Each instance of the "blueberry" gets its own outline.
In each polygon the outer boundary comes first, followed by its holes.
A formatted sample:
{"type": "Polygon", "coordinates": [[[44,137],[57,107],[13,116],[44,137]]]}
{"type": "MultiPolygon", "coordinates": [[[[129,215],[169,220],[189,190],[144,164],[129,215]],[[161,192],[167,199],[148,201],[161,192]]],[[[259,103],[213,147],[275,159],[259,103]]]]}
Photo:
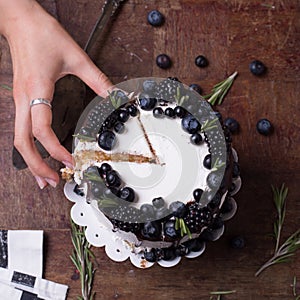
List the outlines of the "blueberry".
{"type": "Polygon", "coordinates": [[[170,107],[169,107],[165,109],[165,112],[164,112],[167,117],[171,118],[175,117],[175,113],[173,109],[170,107]]]}
{"type": "Polygon", "coordinates": [[[128,106],[127,109],[127,110],[130,115],[131,116],[133,117],[137,116],[138,112],[138,110],[136,106],[132,104],[128,106]]]}
{"type": "Polygon", "coordinates": [[[164,116],[164,112],[162,108],[161,107],[157,107],[153,109],[153,116],[157,118],[163,118],[164,116]]]}
{"type": "Polygon", "coordinates": [[[195,58],[195,62],[196,66],[200,67],[201,68],[207,67],[209,63],[208,62],[207,58],[205,56],[201,55],[200,55],[195,58]]]}
{"type": "Polygon", "coordinates": [[[211,169],[211,154],[207,154],[204,159],[203,162],[203,166],[208,169],[211,169]]]}
{"type": "Polygon", "coordinates": [[[271,134],[272,133],[274,129],[272,124],[271,123],[268,119],[260,119],[257,123],[256,127],[258,132],[263,135],[267,136],[271,134]]]}
{"type": "Polygon", "coordinates": [[[221,176],[223,175],[218,172],[213,172],[209,173],[206,180],[207,182],[207,184],[211,189],[215,188],[219,188],[222,182],[223,177],[221,176]]]}
{"type": "Polygon", "coordinates": [[[144,81],[142,85],[143,86],[143,90],[147,93],[151,94],[154,93],[157,86],[157,82],[153,80],[149,79],[148,79],[144,81]]]}
{"type": "Polygon", "coordinates": [[[179,106],[177,106],[174,108],[174,112],[177,117],[182,118],[186,115],[186,111],[183,107],[179,106]]]}
{"type": "Polygon", "coordinates": [[[150,220],[154,218],[155,217],[155,213],[153,205],[145,203],[146,204],[142,204],[140,208],[141,213],[142,213],[147,220],[150,220]]]}
{"type": "Polygon", "coordinates": [[[141,109],[146,110],[148,111],[153,109],[156,106],[157,100],[156,98],[150,97],[147,95],[142,94],[139,99],[139,104],[141,109]]]}
{"type": "Polygon", "coordinates": [[[192,144],[197,145],[199,145],[202,141],[203,140],[201,134],[199,133],[195,133],[191,135],[190,139],[192,144]]]}
{"type": "Polygon", "coordinates": [[[156,238],[160,237],[161,233],[162,227],[160,222],[152,221],[148,221],[144,223],[142,228],[141,233],[145,238],[151,238],[149,239],[156,238]]]}
{"type": "Polygon", "coordinates": [[[156,197],[158,198],[154,198],[152,201],[152,203],[155,209],[160,209],[164,207],[165,203],[164,199],[161,197],[156,197]]]}
{"type": "Polygon", "coordinates": [[[157,257],[155,249],[152,248],[150,251],[145,250],[144,255],[145,260],[147,260],[149,262],[155,262],[157,261],[157,257]]]}
{"type": "Polygon", "coordinates": [[[120,98],[121,102],[127,102],[129,99],[127,95],[126,95],[124,91],[120,90],[115,90],[113,91],[112,91],[110,96],[116,98],[114,99],[119,100],[120,98]]]}
{"type": "Polygon", "coordinates": [[[75,194],[76,194],[83,197],[84,195],[83,189],[78,186],[80,185],[76,184],[73,190],[75,194]]]}
{"type": "Polygon", "coordinates": [[[107,171],[106,180],[106,181],[109,187],[120,187],[121,183],[121,180],[117,172],[113,170],[112,170],[108,172],[107,171]]]}
{"type": "Polygon", "coordinates": [[[190,84],[189,87],[189,89],[194,91],[198,93],[199,94],[203,93],[202,92],[202,91],[201,87],[197,84],[193,83],[195,84],[190,84]]]}
{"type": "Polygon", "coordinates": [[[252,74],[259,76],[264,74],[266,71],[266,67],[262,62],[258,60],[255,60],[250,63],[249,68],[252,74]]]}
{"type": "Polygon", "coordinates": [[[156,62],[157,66],[163,69],[167,69],[171,67],[172,63],[171,59],[170,58],[167,54],[161,54],[156,57],[156,62]]]}
{"type": "Polygon", "coordinates": [[[240,249],[244,248],[245,244],[245,241],[243,237],[241,236],[235,236],[237,237],[233,237],[230,241],[230,244],[232,248],[236,249],[240,249]]]}
{"type": "Polygon", "coordinates": [[[111,165],[107,163],[102,163],[100,167],[98,169],[100,176],[102,177],[107,175],[107,172],[111,171],[112,169],[111,165]]]}
{"type": "Polygon", "coordinates": [[[239,126],[240,128],[238,121],[236,119],[232,118],[226,118],[224,121],[224,125],[227,126],[227,127],[232,134],[237,133],[239,130],[239,126]]]}
{"type": "Polygon", "coordinates": [[[160,26],[164,23],[164,19],[165,19],[162,13],[157,10],[153,10],[149,12],[147,18],[149,24],[156,27],[159,26],[160,26]]]}
{"type": "Polygon", "coordinates": [[[121,110],[119,110],[118,115],[118,120],[123,123],[124,123],[129,119],[129,115],[130,116],[128,111],[123,109],[121,110]]]}
{"type": "Polygon", "coordinates": [[[190,115],[185,116],[182,120],[181,124],[183,129],[188,132],[188,133],[193,134],[197,132],[201,129],[201,125],[200,124],[195,117],[189,114],[190,115]]]}
{"type": "Polygon", "coordinates": [[[176,253],[176,249],[174,247],[171,247],[167,248],[163,248],[162,251],[163,249],[163,253],[162,257],[164,261],[165,260],[168,261],[173,260],[177,257],[176,253]]]}
{"type": "Polygon", "coordinates": [[[196,188],[193,192],[193,196],[196,202],[199,202],[203,193],[203,190],[199,188],[197,190],[196,188]]]}
{"type": "Polygon", "coordinates": [[[174,201],[176,202],[172,202],[169,206],[169,208],[174,217],[183,218],[187,215],[188,211],[188,209],[184,203],[179,201],[174,201]]]}
{"type": "Polygon", "coordinates": [[[119,198],[128,202],[133,202],[135,198],[135,193],[133,189],[129,187],[125,187],[121,189],[118,194],[119,198]]]}
{"type": "Polygon", "coordinates": [[[173,239],[178,237],[179,235],[179,230],[176,230],[175,227],[175,222],[174,220],[171,220],[167,221],[164,225],[164,233],[166,237],[173,239]]]}
{"type": "Polygon", "coordinates": [[[212,199],[210,201],[208,205],[209,208],[213,210],[219,207],[221,203],[221,197],[220,193],[216,193],[212,199]]]}
{"type": "Polygon", "coordinates": [[[169,209],[165,207],[158,209],[155,210],[155,218],[156,220],[160,220],[162,221],[169,217],[170,213],[169,209]]]}
{"type": "Polygon", "coordinates": [[[98,137],[98,143],[100,148],[107,151],[112,150],[116,143],[116,138],[115,134],[111,131],[107,130],[105,130],[101,132],[98,137]]]}
{"type": "Polygon", "coordinates": [[[115,132],[120,134],[124,132],[125,128],[125,127],[124,123],[120,122],[117,122],[114,126],[114,130],[115,132]]]}

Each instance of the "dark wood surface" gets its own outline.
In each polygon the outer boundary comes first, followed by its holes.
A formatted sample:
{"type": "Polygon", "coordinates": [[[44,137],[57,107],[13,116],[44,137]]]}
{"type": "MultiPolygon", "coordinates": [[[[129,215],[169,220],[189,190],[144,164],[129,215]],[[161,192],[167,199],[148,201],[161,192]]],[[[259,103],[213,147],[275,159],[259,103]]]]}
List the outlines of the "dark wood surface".
{"type": "MultiPolygon", "coordinates": [[[[127,0],[99,46],[95,60],[98,66],[116,83],[132,78],[148,76],[176,76],[186,84],[199,83],[207,95],[211,87],[235,71],[240,72],[232,89],[219,109],[225,117],[234,117],[240,122],[241,130],[234,138],[234,146],[239,152],[242,173],[243,187],[235,198],[238,202],[238,211],[236,216],[226,224],[226,232],[220,240],[209,244],[203,256],[193,260],[183,259],[177,267],[167,269],[156,266],[146,270],[135,269],[130,262],[116,263],[110,260],[101,248],[94,249],[98,263],[95,283],[96,299],[209,299],[209,291],[224,290],[236,290],[236,294],[228,295],[225,299],[268,299],[277,300],[294,299],[291,286],[295,275],[300,283],[300,251],[296,254],[290,263],[274,266],[255,278],[254,273],[272,253],[274,242],[269,236],[275,216],[275,211],[272,201],[271,184],[279,186],[284,181],[289,188],[286,219],[282,237],[287,236],[299,228],[300,204],[299,197],[300,153],[299,149],[300,39],[300,9],[298,0],[271,1],[214,0],[165,0],[159,1],[127,0]],[[257,119],[268,117],[275,126],[275,133],[269,137],[260,136],[255,129],[257,119]],[[158,8],[165,15],[166,21],[163,27],[154,28],[147,24],[146,17],[149,10],[158,8]],[[248,65],[254,59],[262,60],[269,69],[264,77],[255,77],[249,71],[248,65]],[[168,53],[174,62],[170,70],[162,70],[155,66],[155,56],[161,53],[168,53]],[[246,247],[240,250],[232,249],[229,244],[230,239],[237,235],[245,236],[246,247]],[[211,63],[204,70],[194,66],[194,58],[203,53],[211,63]]],[[[68,299],[75,299],[80,292],[80,282],[72,279],[74,268],[69,258],[71,251],[69,212],[72,204],[63,196],[63,182],[55,189],[50,188],[40,191],[28,170],[18,172],[12,167],[11,156],[13,144],[14,110],[12,92],[0,86],[0,131],[1,135],[0,162],[0,229],[43,229],[45,233],[45,278],[70,286],[68,299]]],[[[83,46],[104,2],[100,0],[44,0],[40,3],[58,19],[79,44],[83,46]]],[[[0,84],[12,85],[12,69],[8,46],[5,39],[0,37],[0,84]]],[[[60,166],[57,162],[48,160],[58,170],[60,166]]]]}

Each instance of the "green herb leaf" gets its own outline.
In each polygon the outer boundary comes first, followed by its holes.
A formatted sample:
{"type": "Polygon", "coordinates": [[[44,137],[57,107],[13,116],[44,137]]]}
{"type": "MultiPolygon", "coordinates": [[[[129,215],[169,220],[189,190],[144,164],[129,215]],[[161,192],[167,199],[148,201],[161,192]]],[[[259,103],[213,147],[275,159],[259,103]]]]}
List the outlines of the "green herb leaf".
{"type": "Polygon", "coordinates": [[[14,89],[6,84],[0,84],[0,87],[7,90],[11,91],[14,89]]]}

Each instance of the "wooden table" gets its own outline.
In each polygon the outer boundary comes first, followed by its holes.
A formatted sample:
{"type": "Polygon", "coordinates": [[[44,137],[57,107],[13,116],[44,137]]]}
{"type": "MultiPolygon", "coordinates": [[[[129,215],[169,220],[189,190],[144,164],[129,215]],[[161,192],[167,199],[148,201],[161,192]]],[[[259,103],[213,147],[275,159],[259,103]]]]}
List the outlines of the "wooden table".
{"type": "MultiPolygon", "coordinates": [[[[105,37],[105,42],[99,51],[96,63],[115,83],[132,78],[148,76],[168,77],[174,75],[186,84],[199,83],[205,94],[209,93],[212,86],[235,71],[239,73],[232,89],[219,109],[225,117],[234,117],[239,121],[241,128],[240,133],[234,137],[234,147],[238,150],[242,171],[243,187],[236,197],[239,206],[237,215],[226,224],[226,232],[220,240],[209,244],[203,256],[192,260],[184,259],[174,268],[167,269],[156,266],[146,270],[135,269],[130,262],[115,263],[106,256],[103,249],[94,249],[98,263],[94,287],[97,294],[96,299],[209,299],[211,290],[236,290],[236,294],[228,295],[225,299],[268,299],[277,300],[294,299],[291,286],[295,275],[300,283],[300,252],[288,263],[272,267],[256,278],[253,273],[271,256],[275,241],[269,236],[276,216],[272,200],[271,184],[278,186],[285,182],[289,189],[286,218],[283,234],[284,238],[299,228],[300,203],[299,198],[300,153],[299,149],[300,39],[300,9],[298,0],[273,1],[211,0],[165,0],[159,1],[127,0],[105,37]],[[158,8],[167,17],[164,26],[156,29],[146,23],[147,11],[158,8]],[[259,135],[255,128],[257,120],[265,117],[271,120],[275,128],[274,134],[269,137],[259,135]],[[249,63],[255,59],[263,61],[269,69],[264,77],[256,77],[249,72],[249,63]],[[155,57],[161,53],[169,54],[174,64],[170,70],[159,69],[155,64],[155,57]],[[230,239],[237,235],[243,235],[247,243],[243,250],[232,249],[229,244],[230,239]],[[211,63],[204,70],[194,66],[194,58],[203,53],[211,63]]],[[[62,181],[56,189],[49,188],[40,191],[29,171],[17,171],[12,167],[11,157],[13,142],[14,110],[12,92],[2,87],[0,91],[0,130],[1,134],[0,167],[0,228],[5,229],[41,229],[45,231],[45,278],[69,285],[69,299],[75,299],[80,292],[80,282],[72,279],[75,270],[69,258],[72,248],[70,237],[70,224],[69,215],[71,203],[64,198],[62,181]]],[[[59,20],[81,46],[86,42],[104,0],[44,0],[40,3],[59,20]]],[[[0,37],[0,84],[12,85],[12,66],[6,41],[0,37]]],[[[61,165],[49,159],[52,166],[58,170],[61,165]]]]}

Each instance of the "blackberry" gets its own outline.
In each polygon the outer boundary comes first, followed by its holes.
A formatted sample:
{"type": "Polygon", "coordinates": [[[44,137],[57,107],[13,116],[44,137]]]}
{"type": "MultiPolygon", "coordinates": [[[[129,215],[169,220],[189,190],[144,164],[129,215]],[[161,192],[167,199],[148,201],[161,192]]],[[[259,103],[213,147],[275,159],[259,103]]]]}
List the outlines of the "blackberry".
{"type": "Polygon", "coordinates": [[[140,213],[139,209],[136,208],[131,206],[119,206],[116,208],[110,208],[110,215],[111,221],[115,228],[118,228],[124,231],[129,232],[135,232],[139,231],[141,227],[140,218],[140,213]]]}
{"type": "Polygon", "coordinates": [[[191,232],[196,233],[194,232],[199,232],[203,226],[208,226],[212,220],[212,216],[211,212],[208,208],[204,207],[199,207],[201,206],[197,203],[193,202],[188,205],[188,212],[186,216],[185,215],[184,220],[186,224],[189,228],[191,232]]]}
{"type": "Polygon", "coordinates": [[[168,101],[174,101],[174,98],[177,94],[177,88],[181,92],[183,88],[182,84],[179,82],[177,78],[172,78],[170,77],[162,81],[156,86],[155,91],[155,96],[159,99],[165,100],[168,101]]]}

